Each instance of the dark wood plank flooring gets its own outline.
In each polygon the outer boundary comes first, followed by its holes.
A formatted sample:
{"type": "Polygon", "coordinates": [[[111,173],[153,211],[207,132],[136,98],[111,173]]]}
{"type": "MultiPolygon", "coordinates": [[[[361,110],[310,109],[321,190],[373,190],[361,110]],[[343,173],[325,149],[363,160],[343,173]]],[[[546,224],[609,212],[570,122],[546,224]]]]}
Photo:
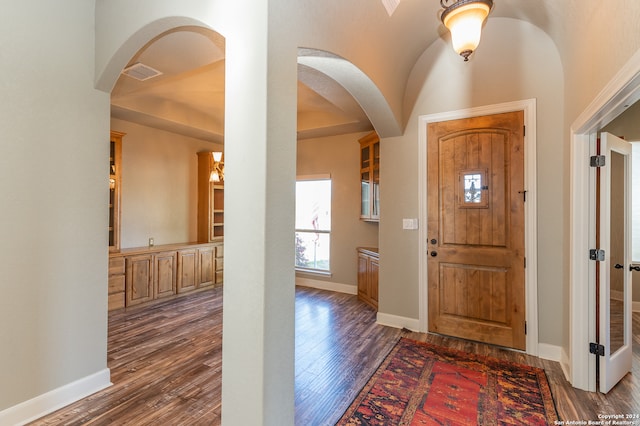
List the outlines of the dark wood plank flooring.
{"type": "MultiPolygon", "coordinates": [[[[222,288],[218,288],[150,306],[113,312],[109,317],[108,363],[114,385],[32,423],[36,425],[220,425],[221,401],[222,288]]],[[[523,353],[447,337],[407,332],[375,324],[375,312],[353,296],[300,287],[296,292],[295,395],[296,425],[333,425],[398,339],[403,336],[540,367],[546,370],[560,416],[563,420],[593,420],[600,414],[640,414],[640,314],[634,313],[634,371],[607,395],[576,390],[567,383],[558,363],[531,357],[523,353]]]]}

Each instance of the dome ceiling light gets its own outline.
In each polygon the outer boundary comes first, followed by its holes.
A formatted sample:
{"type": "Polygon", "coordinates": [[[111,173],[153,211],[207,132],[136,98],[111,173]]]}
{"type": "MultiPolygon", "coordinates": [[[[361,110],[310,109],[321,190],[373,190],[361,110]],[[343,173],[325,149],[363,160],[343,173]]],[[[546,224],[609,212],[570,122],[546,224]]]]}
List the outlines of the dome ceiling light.
{"type": "Polygon", "coordinates": [[[452,43],[454,50],[464,58],[464,61],[468,61],[468,57],[477,47],[480,41],[482,24],[489,14],[493,6],[493,0],[440,0],[440,3],[443,8],[440,17],[444,25],[450,30],[452,37],[452,43]]]}

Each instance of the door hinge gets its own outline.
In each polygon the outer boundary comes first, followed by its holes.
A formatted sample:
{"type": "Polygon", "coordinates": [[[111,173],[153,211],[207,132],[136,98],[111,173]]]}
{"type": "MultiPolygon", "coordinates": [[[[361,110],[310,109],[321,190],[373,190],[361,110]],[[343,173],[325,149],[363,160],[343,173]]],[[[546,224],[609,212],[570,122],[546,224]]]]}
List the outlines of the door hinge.
{"type": "Polygon", "coordinates": [[[523,126],[523,136],[526,136],[526,126],[523,126]]]}
{"type": "Polygon", "coordinates": [[[605,250],[599,249],[590,249],[589,256],[590,260],[599,261],[604,261],[605,259],[605,250]]]}
{"type": "Polygon", "coordinates": [[[526,256],[525,258],[524,256],[524,268],[528,267],[527,266],[526,256]]]}
{"type": "Polygon", "coordinates": [[[527,335],[527,323],[525,320],[524,325],[524,334],[527,335]]]}
{"type": "Polygon", "coordinates": [[[602,155],[596,155],[590,157],[590,166],[593,167],[602,167],[606,165],[606,156],[602,155]]]}
{"type": "Polygon", "coordinates": [[[589,350],[591,354],[594,354],[598,356],[604,356],[605,354],[605,350],[604,346],[597,343],[590,343],[589,346],[589,350]]]}

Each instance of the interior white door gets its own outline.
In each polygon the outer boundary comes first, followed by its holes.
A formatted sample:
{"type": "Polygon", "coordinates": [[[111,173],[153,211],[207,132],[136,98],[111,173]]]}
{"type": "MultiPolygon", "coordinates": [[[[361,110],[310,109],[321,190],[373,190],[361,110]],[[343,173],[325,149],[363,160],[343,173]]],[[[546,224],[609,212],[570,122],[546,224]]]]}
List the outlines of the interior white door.
{"type": "Polygon", "coordinates": [[[600,152],[606,156],[606,165],[600,170],[600,248],[605,251],[605,260],[599,262],[600,289],[599,294],[599,343],[604,346],[604,355],[599,358],[599,391],[606,394],[632,369],[631,290],[631,217],[630,213],[631,199],[631,144],[613,135],[602,132],[601,137],[600,152]]]}

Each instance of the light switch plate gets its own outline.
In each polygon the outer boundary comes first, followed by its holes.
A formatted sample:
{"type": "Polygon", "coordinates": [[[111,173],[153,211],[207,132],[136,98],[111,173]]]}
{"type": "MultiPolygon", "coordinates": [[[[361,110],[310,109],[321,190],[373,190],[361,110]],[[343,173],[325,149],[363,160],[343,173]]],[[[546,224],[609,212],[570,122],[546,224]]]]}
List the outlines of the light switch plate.
{"type": "Polygon", "coordinates": [[[404,218],[403,221],[403,229],[418,229],[418,219],[416,218],[404,218]]]}

